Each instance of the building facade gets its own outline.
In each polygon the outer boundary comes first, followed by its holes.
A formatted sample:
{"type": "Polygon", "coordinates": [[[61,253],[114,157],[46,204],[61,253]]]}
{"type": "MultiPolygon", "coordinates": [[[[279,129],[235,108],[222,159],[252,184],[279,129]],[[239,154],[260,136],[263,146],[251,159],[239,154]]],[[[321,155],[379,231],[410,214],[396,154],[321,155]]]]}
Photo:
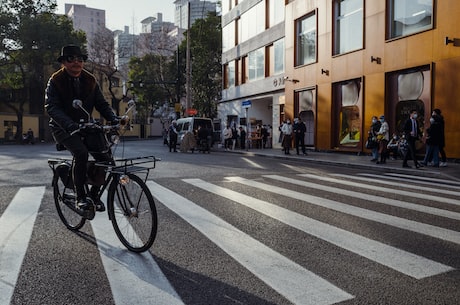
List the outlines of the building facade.
{"type": "Polygon", "coordinates": [[[216,12],[216,3],[210,1],[194,0],[175,0],[174,2],[175,6],[174,25],[181,29],[188,29],[189,21],[190,16],[190,26],[198,19],[205,19],[209,12],[216,12]]]}
{"type": "Polygon", "coordinates": [[[93,37],[101,28],[104,29],[106,24],[105,11],[100,9],[86,7],[85,5],[71,4],[65,3],[65,14],[72,20],[74,29],[81,30],[85,32],[87,36],[88,41],[92,40],[93,37]]]}
{"type": "MultiPolygon", "coordinates": [[[[460,133],[455,124],[455,116],[460,113],[459,92],[460,76],[456,69],[460,64],[460,28],[455,26],[455,17],[460,11],[460,3],[454,0],[439,1],[429,0],[378,0],[374,1],[356,0],[300,0],[282,1],[284,14],[283,28],[277,36],[284,37],[284,72],[279,74],[272,74],[271,66],[275,66],[276,56],[272,56],[271,44],[277,41],[274,29],[269,20],[265,20],[265,27],[257,37],[256,42],[244,40],[244,13],[259,7],[262,16],[270,17],[270,5],[278,5],[269,0],[230,0],[223,3],[223,33],[234,33],[234,38],[229,41],[223,51],[224,82],[223,99],[219,105],[219,112],[222,119],[245,116],[244,110],[237,104],[252,100],[249,116],[258,119],[259,113],[255,110],[251,113],[252,108],[263,110],[270,107],[275,142],[277,127],[283,119],[300,117],[307,125],[306,143],[313,149],[358,152],[367,152],[364,146],[373,115],[385,115],[392,133],[401,131],[401,124],[406,120],[411,109],[418,110],[423,133],[429,125],[429,118],[433,109],[440,108],[445,119],[445,148],[448,158],[460,158],[460,133]],[[248,58],[253,50],[259,50],[263,68],[262,77],[253,83],[249,74],[254,65],[248,58]],[[282,83],[278,91],[274,90],[273,85],[282,83]],[[234,25],[225,30],[233,21],[234,25]]],[[[424,153],[422,138],[418,145],[420,155],[424,153]]],[[[255,19],[251,17],[251,28],[257,28],[255,19]]]]}

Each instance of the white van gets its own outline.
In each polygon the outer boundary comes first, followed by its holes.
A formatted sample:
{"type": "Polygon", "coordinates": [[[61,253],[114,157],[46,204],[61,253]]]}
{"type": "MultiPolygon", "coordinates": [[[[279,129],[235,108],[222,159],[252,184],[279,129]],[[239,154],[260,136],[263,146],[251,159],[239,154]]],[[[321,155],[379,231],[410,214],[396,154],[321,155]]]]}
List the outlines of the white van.
{"type": "Polygon", "coordinates": [[[176,129],[178,133],[178,137],[177,144],[180,145],[184,136],[187,132],[192,132],[196,135],[199,126],[200,126],[209,130],[213,133],[214,133],[214,126],[212,120],[208,118],[188,117],[186,118],[181,118],[176,120],[177,125],[176,129]]]}

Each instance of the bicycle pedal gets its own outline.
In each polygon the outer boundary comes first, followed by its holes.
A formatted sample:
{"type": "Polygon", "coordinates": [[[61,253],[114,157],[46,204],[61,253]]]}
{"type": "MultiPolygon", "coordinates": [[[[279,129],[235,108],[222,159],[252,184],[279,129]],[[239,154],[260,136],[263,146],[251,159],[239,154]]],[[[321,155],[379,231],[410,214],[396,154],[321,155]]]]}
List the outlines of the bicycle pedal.
{"type": "Polygon", "coordinates": [[[83,217],[88,220],[93,220],[95,217],[95,210],[94,206],[90,208],[82,211],[83,213],[83,217]]]}

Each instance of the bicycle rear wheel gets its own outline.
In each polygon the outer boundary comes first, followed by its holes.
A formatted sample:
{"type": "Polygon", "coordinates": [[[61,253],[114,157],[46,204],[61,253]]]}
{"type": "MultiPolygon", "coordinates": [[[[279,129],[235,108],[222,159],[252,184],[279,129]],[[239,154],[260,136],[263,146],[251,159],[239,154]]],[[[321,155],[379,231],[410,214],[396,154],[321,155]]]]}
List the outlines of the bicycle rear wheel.
{"type": "Polygon", "coordinates": [[[75,203],[75,195],[74,191],[70,188],[66,187],[58,173],[54,173],[52,184],[53,186],[53,192],[55,204],[58,214],[61,220],[68,229],[76,231],[83,227],[85,223],[86,219],[76,212],[75,203]]]}
{"type": "Polygon", "coordinates": [[[157,213],[152,194],[142,179],[134,174],[128,174],[120,176],[116,176],[109,187],[107,200],[109,217],[112,223],[114,229],[119,239],[126,248],[134,252],[142,252],[148,250],[153,243],[157,232],[157,213]]]}

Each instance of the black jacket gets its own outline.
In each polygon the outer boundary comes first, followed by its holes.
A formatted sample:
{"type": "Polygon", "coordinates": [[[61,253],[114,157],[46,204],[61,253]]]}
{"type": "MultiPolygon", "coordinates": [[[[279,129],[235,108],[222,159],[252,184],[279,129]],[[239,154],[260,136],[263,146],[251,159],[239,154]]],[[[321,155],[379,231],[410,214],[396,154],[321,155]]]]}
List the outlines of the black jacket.
{"type": "Polygon", "coordinates": [[[75,90],[73,85],[74,79],[62,68],[53,74],[49,79],[45,93],[45,109],[50,117],[49,124],[53,130],[59,129],[69,133],[77,129],[80,121],[87,122],[88,116],[84,111],[73,107],[73,99],[81,99],[83,107],[90,115],[94,108],[101,114],[103,118],[109,121],[115,121],[117,118],[110,105],[105,99],[99,86],[94,76],[84,69],[79,78],[79,90],[75,90]]]}

